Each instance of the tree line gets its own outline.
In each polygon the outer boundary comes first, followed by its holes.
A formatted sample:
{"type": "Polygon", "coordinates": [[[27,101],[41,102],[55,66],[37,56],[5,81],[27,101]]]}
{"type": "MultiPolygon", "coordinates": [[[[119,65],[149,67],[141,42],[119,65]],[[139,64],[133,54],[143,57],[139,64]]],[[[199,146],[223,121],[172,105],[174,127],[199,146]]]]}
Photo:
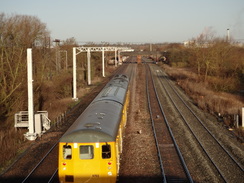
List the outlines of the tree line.
{"type": "MultiPolygon", "coordinates": [[[[45,110],[49,102],[57,99],[58,100],[67,97],[72,97],[72,71],[73,47],[77,47],[78,43],[74,37],[68,38],[65,40],[51,39],[51,36],[46,24],[42,22],[38,17],[26,15],[7,15],[3,13],[0,13],[0,122],[7,121],[6,126],[13,126],[13,116],[17,111],[27,110],[28,105],[27,100],[27,48],[32,48],[34,91],[34,105],[35,111],[40,110],[45,110]]],[[[80,88],[86,84],[86,72],[87,65],[86,63],[87,57],[86,53],[77,54],[77,70],[78,74],[77,81],[77,87],[80,88]]],[[[101,59],[101,53],[92,53],[91,58],[91,74],[92,78],[101,76],[102,63],[96,61],[101,59]]],[[[114,53],[105,53],[105,57],[108,56],[114,53]]],[[[84,46],[96,46],[91,43],[84,46]]]]}
{"type": "Polygon", "coordinates": [[[228,41],[224,38],[215,37],[211,32],[206,34],[201,34],[197,37],[188,42],[188,44],[184,46],[175,46],[166,48],[167,51],[163,54],[167,57],[169,63],[175,66],[181,66],[191,68],[193,72],[196,72],[201,80],[210,84],[212,88],[216,91],[233,92],[244,90],[244,48],[242,44],[236,43],[232,41],[228,41]]]}
{"type": "MultiPolygon", "coordinates": [[[[26,52],[27,48],[32,48],[33,52],[33,67],[34,89],[35,94],[38,96],[35,100],[39,100],[44,97],[41,92],[45,81],[50,80],[56,75],[59,74],[61,68],[67,68],[64,63],[66,55],[68,60],[71,60],[72,56],[72,47],[77,44],[74,38],[70,38],[62,42],[62,45],[53,46],[53,42],[51,40],[50,32],[45,24],[36,16],[20,15],[6,15],[2,12],[0,15],[0,86],[0,120],[5,121],[8,117],[12,117],[14,113],[18,112],[18,111],[27,109],[27,73],[26,52]],[[61,62],[59,68],[57,71],[57,61],[61,62]],[[61,52],[62,48],[66,50],[66,54],[61,52]]],[[[37,106],[38,110],[42,108],[41,106],[37,106]]]]}

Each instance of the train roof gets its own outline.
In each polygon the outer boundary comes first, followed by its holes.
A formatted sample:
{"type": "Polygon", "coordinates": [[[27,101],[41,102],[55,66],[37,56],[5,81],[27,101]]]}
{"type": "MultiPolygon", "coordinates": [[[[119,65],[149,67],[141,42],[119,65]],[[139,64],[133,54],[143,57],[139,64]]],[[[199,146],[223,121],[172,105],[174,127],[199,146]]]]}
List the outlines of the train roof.
{"type": "Polygon", "coordinates": [[[114,101],[99,101],[95,103],[90,105],[89,105],[87,109],[80,115],[74,123],[63,136],[60,140],[60,142],[73,143],[79,143],[100,142],[108,142],[115,141],[117,134],[121,118],[121,114],[123,106],[118,103],[114,101]]]}
{"type": "Polygon", "coordinates": [[[123,105],[123,104],[125,100],[127,90],[128,86],[129,79],[128,78],[126,75],[116,75],[104,88],[97,96],[93,101],[94,102],[96,102],[102,100],[112,100],[117,102],[123,105]]]}
{"type": "Polygon", "coordinates": [[[117,136],[118,131],[122,113],[124,102],[125,102],[129,79],[124,75],[117,75],[111,79],[111,80],[98,95],[67,131],[60,140],[60,142],[65,142],[69,143],[74,142],[80,143],[91,142],[106,142],[115,141],[117,136]]]}

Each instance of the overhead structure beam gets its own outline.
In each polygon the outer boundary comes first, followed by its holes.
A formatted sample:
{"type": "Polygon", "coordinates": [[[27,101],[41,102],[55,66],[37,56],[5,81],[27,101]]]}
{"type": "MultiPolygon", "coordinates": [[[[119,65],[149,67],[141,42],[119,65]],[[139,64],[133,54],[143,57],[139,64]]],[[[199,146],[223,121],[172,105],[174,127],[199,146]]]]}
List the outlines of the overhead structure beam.
{"type": "Polygon", "coordinates": [[[79,54],[81,52],[87,52],[88,48],[91,52],[98,52],[103,50],[106,51],[113,51],[117,50],[124,51],[134,51],[134,50],[128,47],[75,47],[79,52],[76,53],[79,54]]]}
{"type": "Polygon", "coordinates": [[[92,84],[91,83],[91,75],[90,62],[91,52],[102,52],[102,73],[103,77],[105,77],[105,73],[104,54],[105,51],[115,51],[115,64],[117,67],[117,63],[116,59],[117,55],[117,51],[122,52],[130,52],[134,51],[133,49],[126,47],[73,47],[73,98],[74,100],[78,100],[76,91],[77,89],[76,80],[76,55],[77,55],[83,52],[87,52],[87,56],[88,78],[88,85],[92,84]]]}

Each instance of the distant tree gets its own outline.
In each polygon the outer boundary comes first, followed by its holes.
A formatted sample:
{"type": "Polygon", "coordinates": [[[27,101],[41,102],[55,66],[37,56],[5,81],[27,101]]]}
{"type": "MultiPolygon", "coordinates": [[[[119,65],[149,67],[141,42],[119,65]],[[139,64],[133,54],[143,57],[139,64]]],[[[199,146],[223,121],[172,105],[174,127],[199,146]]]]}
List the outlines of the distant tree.
{"type": "Polygon", "coordinates": [[[209,71],[212,66],[213,58],[212,59],[213,53],[210,51],[213,51],[209,48],[212,46],[212,43],[215,38],[215,33],[210,26],[209,28],[205,28],[203,32],[196,38],[195,38],[190,42],[192,42],[191,47],[193,50],[195,57],[195,62],[194,66],[196,67],[198,75],[204,74],[204,80],[206,81],[209,71]]]}
{"type": "Polygon", "coordinates": [[[73,47],[74,46],[78,46],[78,44],[75,38],[74,37],[70,37],[72,38],[69,38],[65,40],[62,42],[62,46],[68,46],[73,47]]]}
{"type": "MultiPolygon", "coordinates": [[[[61,63],[64,63],[65,59],[66,61],[66,55],[67,57],[67,62],[68,66],[72,66],[73,54],[73,47],[78,47],[78,44],[75,38],[74,37],[70,37],[72,38],[69,38],[63,41],[61,41],[60,50],[60,55],[61,63]]],[[[62,64],[64,65],[66,64],[64,64],[62,64]]]]}
{"type": "MultiPolygon", "coordinates": [[[[180,54],[180,58],[175,56],[173,61],[177,62],[177,60],[187,60],[188,66],[194,69],[200,78],[209,83],[214,90],[223,91],[234,91],[243,89],[244,75],[244,48],[236,45],[232,42],[227,42],[225,38],[218,38],[214,36],[215,32],[210,28],[203,31],[198,37],[191,40],[189,46],[185,49],[181,49],[177,50],[177,55],[182,51],[187,54],[180,54]]],[[[174,53],[170,49],[171,54],[174,53]]]]}
{"type": "Polygon", "coordinates": [[[45,24],[43,23],[35,16],[19,15],[6,16],[3,12],[0,16],[0,37],[1,35],[0,44],[0,103],[1,108],[0,111],[0,117],[3,117],[11,112],[16,103],[20,102],[20,98],[21,98],[26,87],[25,82],[26,84],[26,48],[46,48],[49,44],[47,40],[49,36],[49,32],[47,29],[45,24]]]}

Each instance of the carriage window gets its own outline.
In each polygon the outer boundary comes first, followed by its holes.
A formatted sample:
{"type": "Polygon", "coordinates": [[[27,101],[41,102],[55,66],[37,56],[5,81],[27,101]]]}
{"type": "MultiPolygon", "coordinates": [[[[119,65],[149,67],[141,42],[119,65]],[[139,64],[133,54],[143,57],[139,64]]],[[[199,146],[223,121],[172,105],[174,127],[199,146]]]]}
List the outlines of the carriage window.
{"type": "Polygon", "coordinates": [[[85,145],[87,146],[80,146],[80,159],[93,159],[94,155],[93,146],[89,145],[85,145]]]}
{"type": "Polygon", "coordinates": [[[111,149],[110,145],[106,144],[107,145],[102,145],[102,157],[103,159],[107,159],[111,158],[111,149]]]}
{"type": "Polygon", "coordinates": [[[64,145],[63,148],[63,158],[66,159],[71,159],[72,157],[72,149],[70,145],[64,145]]]}

